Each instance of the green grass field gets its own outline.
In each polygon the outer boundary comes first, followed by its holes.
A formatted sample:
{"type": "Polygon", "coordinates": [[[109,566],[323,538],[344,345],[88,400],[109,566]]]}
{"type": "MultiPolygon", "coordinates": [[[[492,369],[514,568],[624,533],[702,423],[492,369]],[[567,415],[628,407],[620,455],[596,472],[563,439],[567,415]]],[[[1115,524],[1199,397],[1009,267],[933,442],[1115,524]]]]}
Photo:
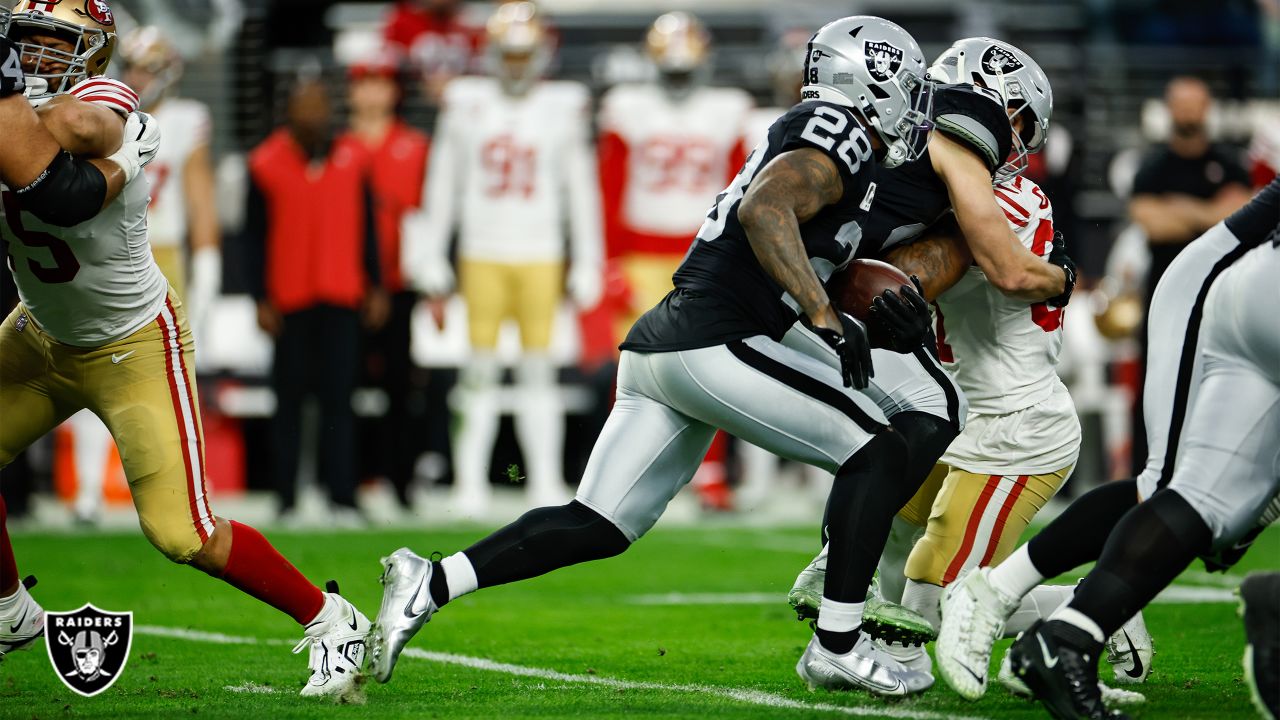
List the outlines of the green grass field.
{"type": "MultiPolygon", "coordinates": [[[[389,685],[368,684],[363,706],[340,706],[295,695],[306,676],[306,656],[289,654],[301,633],[288,618],[193,570],[170,565],[138,535],[14,535],[21,571],[40,577],[34,595],[49,610],[70,610],[88,602],[109,610],[133,610],[137,627],[126,672],[108,692],[87,700],[68,691],[54,675],[42,645],[0,663],[0,718],[132,717],[545,718],[697,717],[796,718],[843,716],[925,718],[1041,718],[1039,707],[1012,697],[995,685],[981,703],[965,703],[942,683],[919,698],[889,704],[861,694],[808,692],[792,669],[810,634],[807,626],[797,622],[782,598],[810,554],[816,531],[806,528],[756,530],[715,526],[699,529],[659,529],[619,558],[569,569],[529,582],[480,592],[449,605],[417,636],[389,685]],[[702,594],[688,603],[664,596],[669,593],[702,594]]],[[[1155,671],[1143,689],[1149,701],[1133,713],[1142,718],[1253,718],[1240,667],[1243,634],[1234,603],[1155,604],[1146,615],[1156,641],[1155,671]]],[[[480,529],[322,535],[274,533],[269,536],[313,580],[338,579],[344,594],[373,618],[379,601],[378,557],[406,543],[422,553],[463,548],[481,533],[480,529]]],[[[1249,569],[1280,566],[1280,532],[1268,533],[1228,581],[1193,571],[1178,581],[1218,596],[1249,569]]]]}

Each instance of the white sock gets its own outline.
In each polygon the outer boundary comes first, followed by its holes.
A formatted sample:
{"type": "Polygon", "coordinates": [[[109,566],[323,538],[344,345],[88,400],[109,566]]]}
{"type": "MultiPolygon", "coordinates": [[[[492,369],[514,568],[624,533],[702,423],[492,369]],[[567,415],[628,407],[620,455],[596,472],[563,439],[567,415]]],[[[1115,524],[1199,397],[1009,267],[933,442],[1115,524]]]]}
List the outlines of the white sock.
{"type": "Polygon", "coordinates": [[[444,572],[450,601],[478,589],[478,582],[473,565],[463,552],[458,552],[440,560],[441,568],[444,572]]]}
{"type": "Polygon", "coordinates": [[[1013,638],[1030,627],[1035,621],[1050,618],[1054,612],[1074,597],[1075,585],[1038,585],[1024,596],[1019,606],[1006,622],[1004,638],[1013,638]]]}
{"type": "Polygon", "coordinates": [[[462,421],[454,438],[455,468],[455,492],[487,496],[490,491],[489,462],[498,430],[499,414],[497,396],[500,369],[494,356],[489,353],[477,353],[462,372],[457,390],[458,403],[462,421]]]}
{"type": "Polygon", "coordinates": [[[923,529],[895,516],[892,523],[890,532],[878,564],[878,582],[881,598],[891,602],[902,603],[907,580],[905,576],[905,566],[917,539],[923,533],[923,529]]]}
{"type": "Polygon", "coordinates": [[[529,491],[545,498],[568,494],[563,478],[564,412],[556,378],[556,370],[549,357],[541,352],[524,356],[515,367],[515,376],[521,400],[515,413],[515,428],[522,452],[527,461],[526,482],[529,491]]]}
{"type": "Polygon", "coordinates": [[[1025,596],[1031,589],[1044,582],[1045,578],[1035,567],[1030,558],[1026,543],[1019,547],[1005,560],[989,571],[988,580],[992,586],[1009,597],[1019,599],[1025,596]]]}
{"type": "Polygon", "coordinates": [[[865,602],[849,603],[836,602],[825,597],[821,599],[817,628],[830,632],[850,632],[855,630],[861,625],[865,602]]]}
{"type": "Polygon", "coordinates": [[[77,492],[75,500],[75,510],[81,517],[93,517],[99,513],[103,505],[103,492],[106,470],[112,439],[108,430],[100,419],[91,411],[84,409],[72,415],[69,420],[73,436],[74,451],[73,455],[76,473],[77,492]]]}
{"type": "Polygon", "coordinates": [[[933,584],[908,578],[902,598],[902,605],[909,609],[918,613],[927,619],[935,629],[939,628],[941,623],[940,607],[939,606],[943,591],[943,587],[933,584]]]}
{"type": "Polygon", "coordinates": [[[1052,614],[1050,619],[1064,622],[1084,630],[1098,642],[1103,643],[1106,638],[1098,624],[1086,615],[1066,605],[1060,608],[1052,614]]]}

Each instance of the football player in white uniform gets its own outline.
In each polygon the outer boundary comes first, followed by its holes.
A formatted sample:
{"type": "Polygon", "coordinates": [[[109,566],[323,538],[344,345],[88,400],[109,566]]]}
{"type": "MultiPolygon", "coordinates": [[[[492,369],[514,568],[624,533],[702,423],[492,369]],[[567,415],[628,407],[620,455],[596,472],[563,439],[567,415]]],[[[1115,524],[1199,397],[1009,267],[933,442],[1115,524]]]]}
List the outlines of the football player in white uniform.
{"type": "Polygon", "coordinates": [[[448,262],[448,244],[455,227],[459,235],[457,286],[466,303],[473,354],[461,372],[459,387],[462,422],[454,438],[455,507],[464,514],[483,514],[489,504],[491,472],[488,464],[499,420],[498,391],[501,371],[495,353],[501,323],[510,318],[518,323],[524,352],[515,369],[519,398],[515,416],[516,430],[526,460],[529,497],[534,505],[560,502],[567,496],[562,467],[564,412],[557,388],[556,369],[547,354],[554,318],[565,288],[580,309],[595,306],[602,289],[602,250],[599,197],[594,154],[589,144],[590,100],[587,88],[576,82],[542,80],[554,48],[550,33],[531,2],[502,4],[487,23],[490,77],[461,77],[448,84],[434,139],[422,211],[405,218],[405,273],[424,294],[438,297],[453,290],[455,276],[448,262]],[[569,258],[564,253],[566,224],[569,232],[569,258]]]}
{"type": "MultiPolygon", "coordinates": [[[[149,184],[142,169],[157,153],[160,133],[152,117],[135,111],[139,99],[125,84],[102,78],[115,46],[115,18],[104,0],[22,1],[13,11],[0,69],[21,65],[45,126],[67,153],[107,158],[104,171],[64,190],[57,210],[48,213],[44,197],[56,175],[54,165],[44,177],[21,189],[0,188],[0,228],[21,301],[0,327],[0,468],[78,409],[89,408],[107,425],[117,443],[144,535],[169,559],[197,568],[292,616],[305,630],[297,651],[310,650],[311,675],[302,695],[339,695],[355,689],[369,621],[343,598],[315,587],[253,528],[213,515],[204,482],[204,449],[194,375],[194,344],[183,307],[151,256],[147,235],[149,184]]],[[[0,623],[0,652],[29,642],[12,636],[13,628],[44,614],[18,580],[6,532],[0,532],[0,623]]]]}
{"type": "MultiPolygon", "coordinates": [[[[1274,180],[1247,205],[1205,233],[1179,256],[1158,284],[1153,300],[1151,329],[1154,349],[1158,310],[1180,305],[1190,286],[1178,282],[1178,266],[1189,253],[1195,258],[1214,246],[1232,248],[1204,273],[1185,338],[1203,370],[1185,419],[1170,438],[1178,448],[1170,479],[1157,489],[1138,478],[1139,503],[1114,524],[1089,574],[1084,578],[1070,603],[1024,633],[1009,651],[1013,671],[1056,718],[1122,718],[1106,708],[1097,689],[1097,663],[1104,641],[1197,559],[1235,550],[1270,519],[1280,482],[1280,330],[1274,314],[1280,296],[1280,180],[1274,180]]],[[[955,621],[972,623],[977,613],[962,612],[955,621]]],[[[986,607],[997,618],[1005,606],[986,607]]],[[[1081,544],[1093,546],[1094,538],[1084,537],[1081,544]]]]}
{"type": "MultiPolygon", "coordinates": [[[[738,132],[753,103],[742,89],[706,86],[705,81],[710,68],[711,39],[699,18],[687,12],[670,12],[657,17],[645,35],[645,52],[659,75],[656,82],[617,84],[603,95],[599,116],[599,156],[605,235],[609,258],[617,258],[627,285],[628,308],[618,320],[617,338],[624,337],[636,319],[673,289],[672,278],[705,216],[705,201],[725,186],[745,160],[745,143],[738,132]]],[[[719,434],[692,483],[708,508],[728,509],[731,495],[725,477],[725,438],[719,434]]]]}
{"type": "MultiPolygon", "coordinates": [[[[208,107],[199,101],[172,96],[172,91],[182,74],[182,57],[158,27],[141,27],[121,39],[118,55],[124,64],[123,82],[139,94],[141,109],[152,115],[166,137],[153,161],[145,169],[151,188],[148,226],[151,249],[159,267],[186,306],[195,336],[203,342],[204,317],[220,286],[221,260],[210,144],[210,119],[208,107]]],[[[95,523],[101,511],[105,461],[110,447],[110,434],[92,413],[84,409],[69,420],[74,436],[77,489],[74,512],[81,522],[95,523]]]]}

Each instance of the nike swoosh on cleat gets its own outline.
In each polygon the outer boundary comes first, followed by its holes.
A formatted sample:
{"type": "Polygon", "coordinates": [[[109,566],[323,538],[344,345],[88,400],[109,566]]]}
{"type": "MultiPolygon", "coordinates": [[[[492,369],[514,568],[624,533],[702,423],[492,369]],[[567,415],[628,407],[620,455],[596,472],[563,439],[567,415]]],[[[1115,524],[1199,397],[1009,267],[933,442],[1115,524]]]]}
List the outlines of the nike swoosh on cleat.
{"type": "Polygon", "coordinates": [[[1126,675],[1134,679],[1138,679],[1142,677],[1144,668],[1138,652],[1127,631],[1122,631],[1125,639],[1129,646],[1129,650],[1133,663],[1133,668],[1125,670],[1126,675]]]}
{"type": "Polygon", "coordinates": [[[1049,669],[1055,668],[1059,661],[1059,658],[1055,656],[1051,657],[1050,653],[1041,635],[1037,634],[1036,638],[1040,646],[1045,665],[1049,669]]]}
{"type": "Polygon", "coordinates": [[[960,663],[956,663],[973,677],[978,682],[979,686],[985,686],[986,681],[986,677],[982,676],[975,672],[966,665],[960,663]]]}
{"type": "Polygon", "coordinates": [[[27,607],[24,610],[22,617],[8,629],[10,633],[16,633],[22,625],[26,618],[31,608],[27,607]]]}
{"type": "Polygon", "coordinates": [[[416,613],[412,610],[424,583],[420,580],[413,594],[406,604],[403,610],[404,616],[411,619],[416,618],[423,613],[416,613]]]}

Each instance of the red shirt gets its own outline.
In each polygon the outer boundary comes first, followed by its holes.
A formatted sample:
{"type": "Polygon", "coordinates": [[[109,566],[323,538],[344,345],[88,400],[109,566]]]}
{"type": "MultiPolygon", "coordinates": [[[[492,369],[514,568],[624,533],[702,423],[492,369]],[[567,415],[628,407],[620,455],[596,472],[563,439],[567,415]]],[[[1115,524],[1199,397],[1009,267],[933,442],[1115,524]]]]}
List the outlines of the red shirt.
{"type": "Polygon", "coordinates": [[[278,129],[250,153],[248,165],[253,181],[265,200],[266,221],[264,282],[266,295],[280,312],[287,313],[325,304],[355,309],[361,305],[368,283],[365,271],[366,212],[365,201],[370,157],[362,144],[349,137],[338,137],[325,160],[313,164],[286,129],[278,129]]]}
{"type": "Polygon", "coordinates": [[[406,213],[420,206],[429,149],[429,139],[425,134],[400,121],[396,121],[378,146],[370,146],[353,134],[349,136],[363,145],[371,158],[370,178],[376,209],[382,280],[383,285],[390,293],[404,290],[404,281],[401,271],[401,223],[406,213]]]}
{"type": "Polygon", "coordinates": [[[463,22],[459,13],[440,14],[417,6],[409,2],[400,2],[393,9],[388,17],[383,33],[388,44],[405,53],[416,67],[428,73],[460,74],[471,69],[483,42],[483,35],[480,29],[463,22]]]}

